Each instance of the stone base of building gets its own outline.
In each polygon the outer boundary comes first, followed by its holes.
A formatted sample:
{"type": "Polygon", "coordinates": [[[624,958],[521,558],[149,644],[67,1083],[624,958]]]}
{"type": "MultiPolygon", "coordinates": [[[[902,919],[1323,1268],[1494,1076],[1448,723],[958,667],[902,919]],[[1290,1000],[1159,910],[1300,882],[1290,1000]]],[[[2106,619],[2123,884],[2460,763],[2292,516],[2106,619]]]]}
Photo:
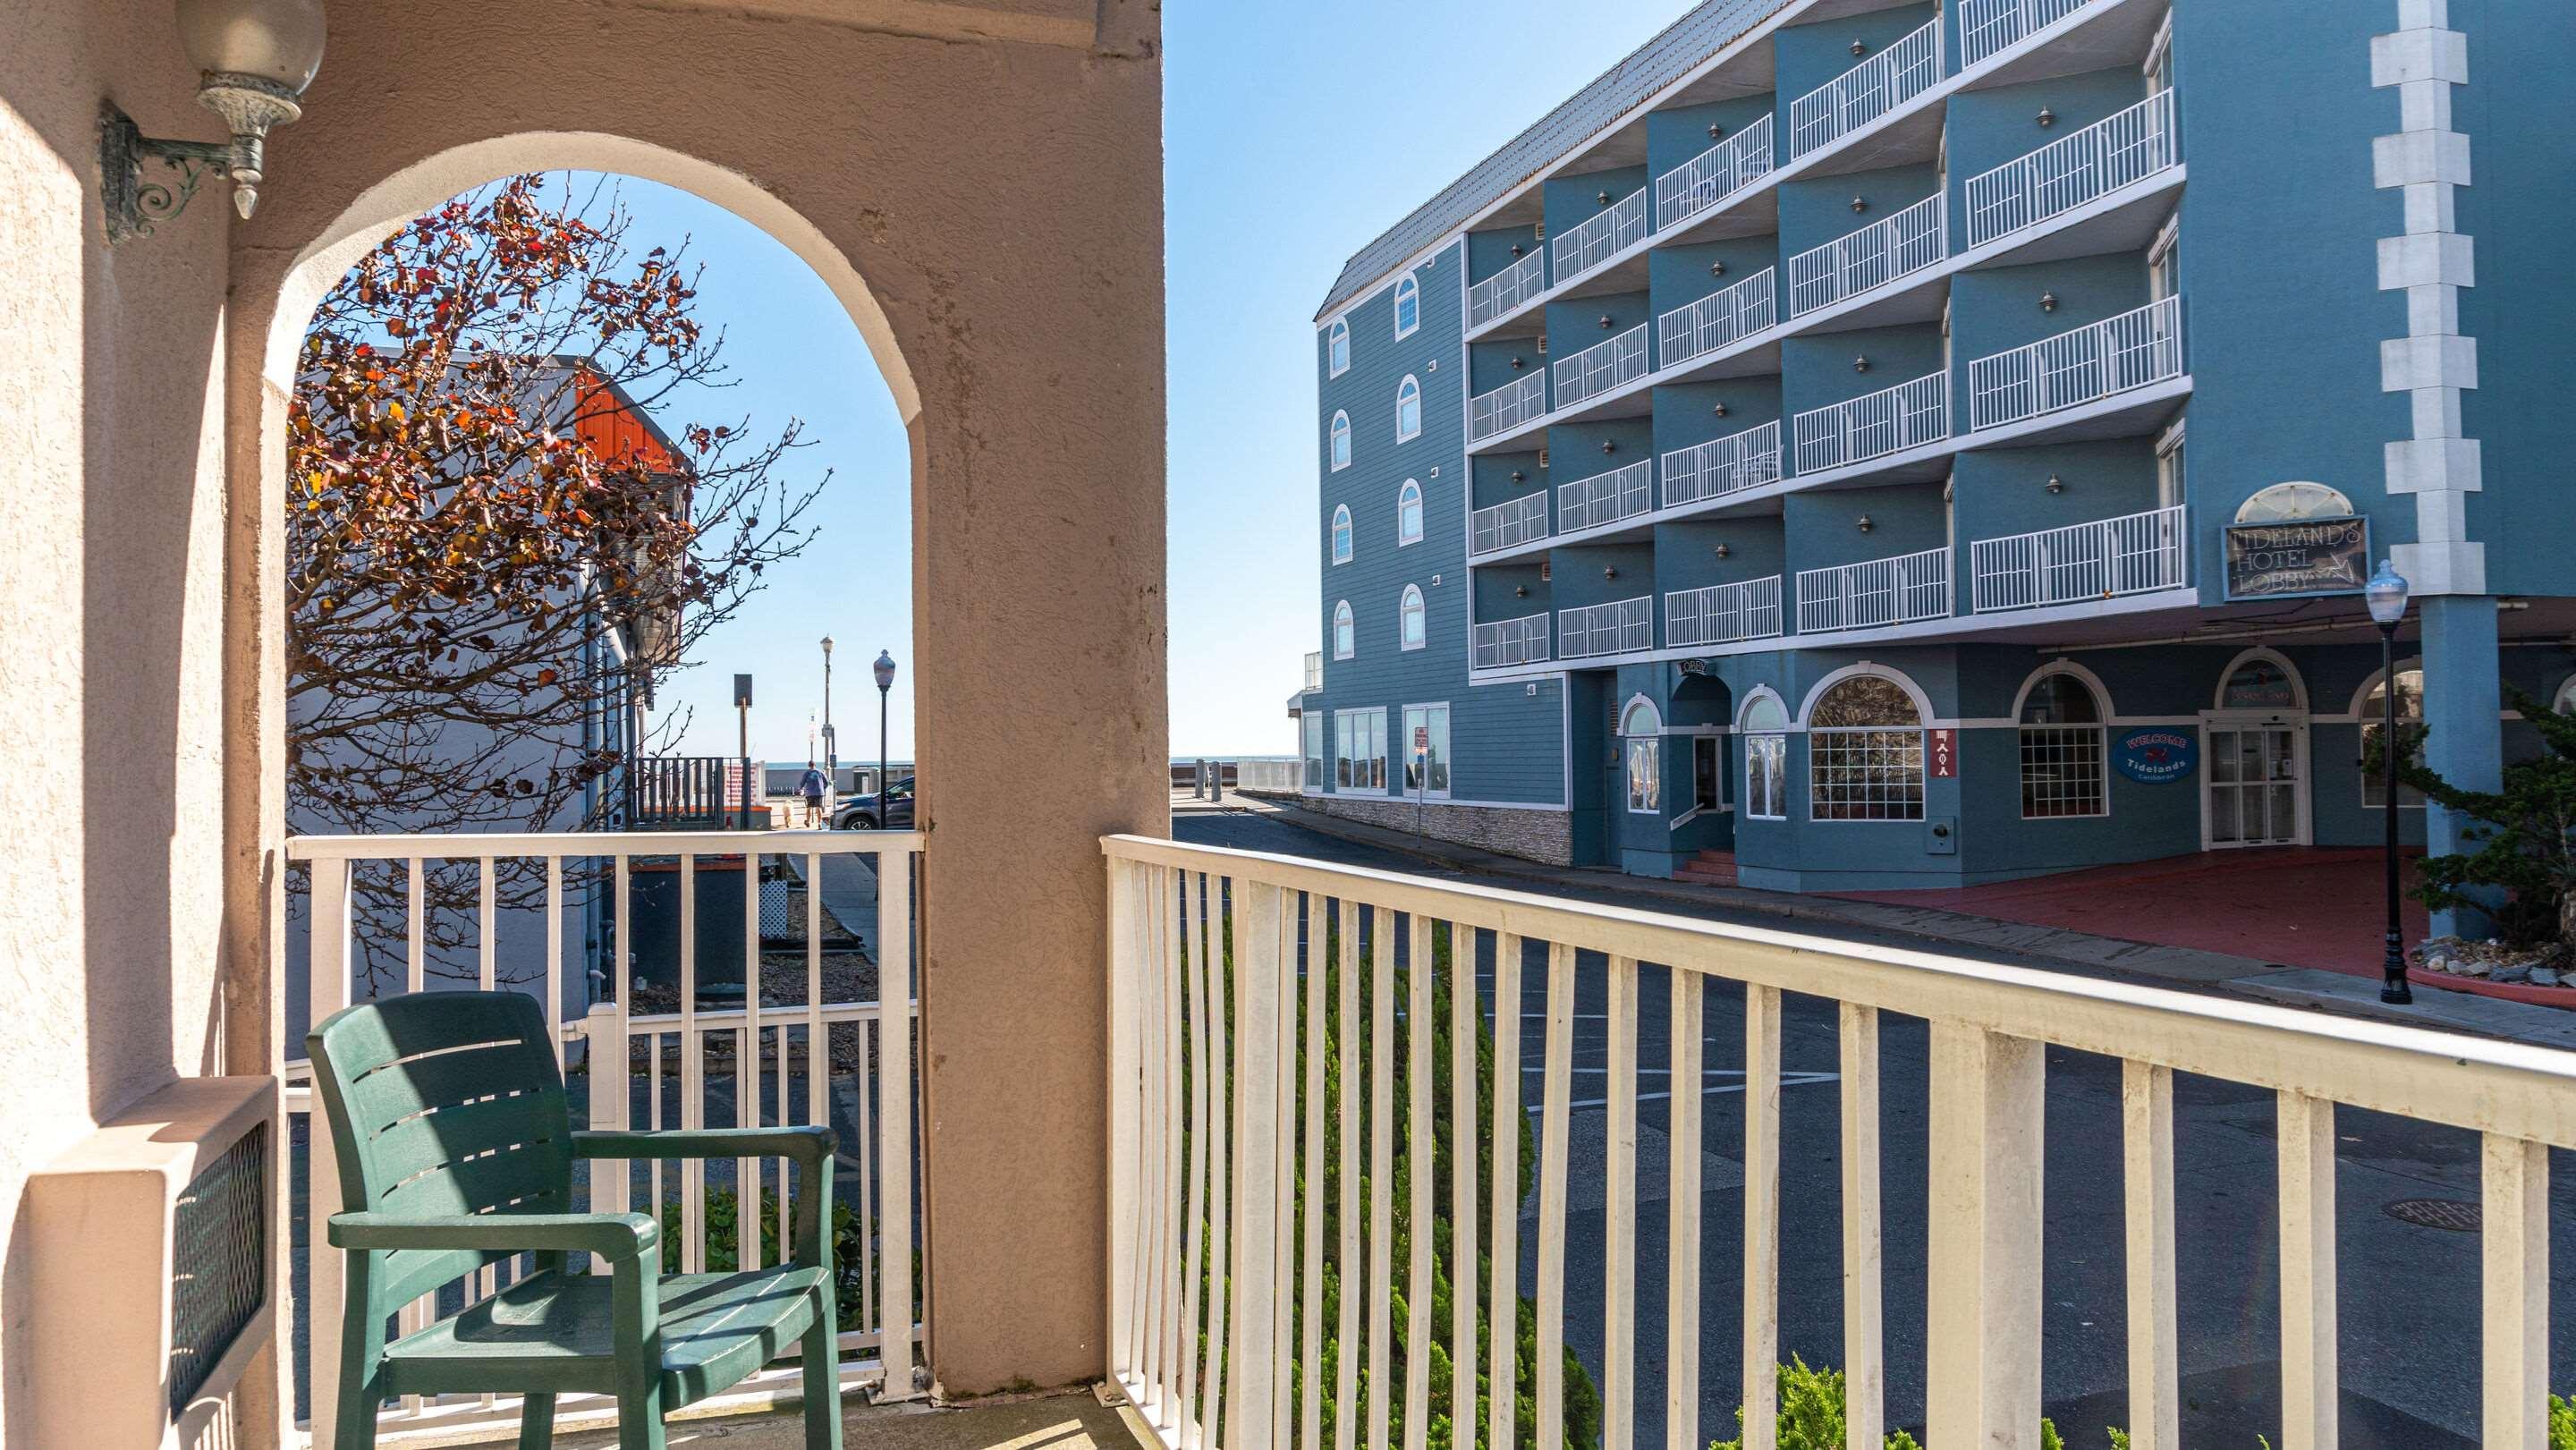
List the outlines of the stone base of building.
{"type": "MultiPolygon", "coordinates": [[[[1572,864],[1570,815],[1560,810],[1505,808],[1426,802],[1421,808],[1421,830],[1426,836],[1559,867],[1572,864]]],[[[1416,828],[1416,805],[1409,801],[1296,793],[1251,791],[1241,793],[1277,800],[1328,815],[1384,828],[1409,832],[1416,828]]]]}

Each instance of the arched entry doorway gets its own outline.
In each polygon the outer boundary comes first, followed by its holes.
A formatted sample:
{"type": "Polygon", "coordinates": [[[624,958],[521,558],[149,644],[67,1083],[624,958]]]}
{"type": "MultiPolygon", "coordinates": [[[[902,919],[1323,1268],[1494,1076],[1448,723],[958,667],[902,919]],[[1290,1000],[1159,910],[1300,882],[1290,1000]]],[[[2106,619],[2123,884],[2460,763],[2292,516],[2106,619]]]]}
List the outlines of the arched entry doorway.
{"type": "Polygon", "coordinates": [[[2266,648],[2241,653],[2222,672],[2212,708],[2202,712],[2203,849],[2306,844],[2312,839],[2310,786],[2308,701],[2301,675],[2287,659],[2266,648]]]}

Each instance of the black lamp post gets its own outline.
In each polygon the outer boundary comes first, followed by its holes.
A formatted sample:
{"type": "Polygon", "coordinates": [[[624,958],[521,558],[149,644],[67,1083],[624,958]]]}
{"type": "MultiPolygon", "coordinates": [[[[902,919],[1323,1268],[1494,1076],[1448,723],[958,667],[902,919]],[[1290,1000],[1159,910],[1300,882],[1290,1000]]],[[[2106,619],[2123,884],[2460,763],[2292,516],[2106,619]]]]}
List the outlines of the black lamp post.
{"type": "Polygon", "coordinates": [[[878,782],[878,824],[880,829],[890,828],[890,785],[887,738],[888,700],[891,685],[895,677],[897,665],[889,651],[882,650],[873,667],[874,679],[880,691],[880,772],[878,782]]]}
{"type": "Polygon", "coordinates": [[[822,732],[824,746],[827,810],[837,805],[837,742],[831,715],[832,656],[834,641],[827,634],[819,640],[823,658],[823,709],[822,732]]]}
{"type": "Polygon", "coordinates": [[[2383,660],[2382,691],[2385,707],[2382,742],[2386,922],[2381,997],[2383,1003],[2406,1004],[2413,1002],[2402,947],[2398,805],[2400,744],[2397,731],[2397,682],[2394,671],[2393,642],[2407,604],[2409,583],[2384,559],[2363,588],[2368,610],[2381,635],[2383,660]]]}

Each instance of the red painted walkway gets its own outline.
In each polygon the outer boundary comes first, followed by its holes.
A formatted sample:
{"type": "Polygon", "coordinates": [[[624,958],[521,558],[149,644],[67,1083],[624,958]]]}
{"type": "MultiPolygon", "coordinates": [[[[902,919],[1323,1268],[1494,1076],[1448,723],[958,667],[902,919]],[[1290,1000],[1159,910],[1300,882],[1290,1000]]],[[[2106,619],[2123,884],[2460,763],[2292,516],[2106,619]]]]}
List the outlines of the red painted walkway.
{"type": "MultiPolygon", "coordinates": [[[[2383,854],[2375,848],[2256,848],[2207,852],[1964,889],[1837,893],[1847,899],[1944,909],[2001,920],[2054,927],[2141,942],[2229,953],[2268,962],[2376,977],[2380,973],[2384,936],[2383,854]]],[[[2404,942],[2411,946],[2428,935],[2426,909],[2410,899],[2404,903],[2404,942]]],[[[2409,855],[2406,885],[2412,887],[2414,856],[2409,855]]]]}

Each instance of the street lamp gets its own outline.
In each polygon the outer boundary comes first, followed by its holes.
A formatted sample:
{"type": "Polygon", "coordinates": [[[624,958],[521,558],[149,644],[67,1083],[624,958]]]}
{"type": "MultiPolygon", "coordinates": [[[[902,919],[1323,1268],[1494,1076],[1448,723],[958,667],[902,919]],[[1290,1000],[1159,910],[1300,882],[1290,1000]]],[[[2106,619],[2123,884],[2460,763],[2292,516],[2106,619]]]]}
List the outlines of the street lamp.
{"type": "Polygon", "coordinates": [[[2393,642],[2407,604],[2409,582],[2394,571],[2391,562],[2384,559],[2363,588],[2368,611],[2382,638],[2382,690],[2385,707],[2382,742],[2386,921],[2381,999],[2386,1004],[2412,1003],[2401,942],[2398,800],[2398,689],[2393,666],[2393,642]]]}
{"type": "Polygon", "coordinates": [[[897,666],[889,651],[882,650],[873,667],[873,675],[880,692],[880,771],[878,781],[878,825],[880,829],[889,828],[891,814],[887,724],[889,691],[895,677],[897,666]]]}
{"type": "Polygon", "coordinates": [[[828,634],[820,639],[824,667],[823,686],[823,717],[822,730],[825,758],[827,813],[837,805],[837,742],[831,717],[831,679],[833,639],[828,634]]]}

